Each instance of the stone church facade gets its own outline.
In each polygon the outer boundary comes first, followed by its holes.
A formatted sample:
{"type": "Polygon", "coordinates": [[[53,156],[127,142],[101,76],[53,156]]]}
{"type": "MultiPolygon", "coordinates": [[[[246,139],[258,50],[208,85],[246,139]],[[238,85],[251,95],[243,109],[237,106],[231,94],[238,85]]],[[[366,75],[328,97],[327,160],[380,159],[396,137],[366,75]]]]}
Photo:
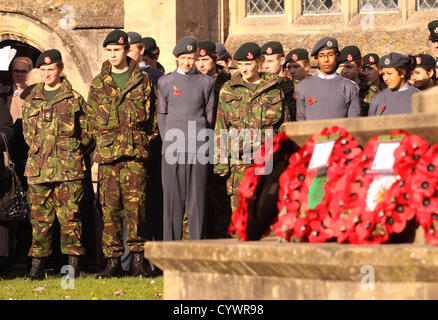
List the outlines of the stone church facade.
{"type": "Polygon", "coordinates": [[[393,51],[415,54],[429,51],[427,23],[438,18],[438,1],[434,0],[43,0],[0,0],[0,48],[9,45],[19,48],[19,54],[26,54],[35,59],[39,52],[55,47],[62,52],[66,66],[65,73],[80,93],[87,95],[89,82],[99,70],[104,58],[102,43],[107,33],[115,28],[138,32],[145,36],[155,37],[161,50],[160,61],[169,72],[176,66],[171,52],[177,40],[185,35],[193,35],[200,40],[207,39],[225,43],[232,54],[242,42],[254,41],[260,44],[272,40],[282,41],[286,51],[298,47],[310,49],[321,36],[329,35],[337,38],[341,47],[356,44],[364,53],[375,52],[381,55],[393,51]]]}

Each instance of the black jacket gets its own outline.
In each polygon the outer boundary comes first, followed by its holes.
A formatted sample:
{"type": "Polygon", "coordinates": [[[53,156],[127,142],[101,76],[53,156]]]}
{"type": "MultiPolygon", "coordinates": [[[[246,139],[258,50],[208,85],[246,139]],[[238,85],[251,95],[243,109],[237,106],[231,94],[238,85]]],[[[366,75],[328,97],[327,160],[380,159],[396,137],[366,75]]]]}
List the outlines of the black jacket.
{"type": "MultiPolygon", "coordinates": [[[[6,107],[4,101],[0,98],[0,131],[4,133],[8,141],[9,146],[11,146],[13,141],[14,135],[14,130],[11,116],[8,109],[6,107]]],[[[0,138],[0,198],[9,190],[10,186],[10,172],[5,168],[4,163],[3,151],[5,151],[5,145],[2,138],[0,138]]]]}

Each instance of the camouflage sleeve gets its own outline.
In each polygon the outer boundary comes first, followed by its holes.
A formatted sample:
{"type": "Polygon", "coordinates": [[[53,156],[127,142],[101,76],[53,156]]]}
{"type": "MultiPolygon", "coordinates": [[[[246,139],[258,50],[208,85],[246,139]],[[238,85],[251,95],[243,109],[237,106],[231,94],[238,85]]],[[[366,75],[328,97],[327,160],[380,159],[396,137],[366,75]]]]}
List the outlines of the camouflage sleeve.
{"type": "Polygon", "coordinates": [[[24,139],[28,146],[30,147],[32,143],[31,137],[35,136],[36,133],[34,128],[32,128],[29,124],[28,111],[31,107],[30,104],[26,98],[22,107],[23,112],[22,117],[23,129],[23,133],[24,139]]]}
{"type": "MultiPolygon", "coordinates": [[[[226,117],[226,110],[228,107],[227,103],[223,99],[225,95],[229,94],[226,87],[223,87],[220,91],[219,101],[216,120],[215,129],[215,135],[216,139],[215,148],[215,152],[216,162],[214,166],[214,174],[224,175],[229,173],[230,171],[229,161],[226,163],[222,163],[221,159],[225,157],[225,153],[221,156],[221,152],[224,153],[227,151],[225,148],[227,144],[227,139],[221,139],[221,131],[225,130],[227,133],[229,128],[226,117]],[[220,141],[223,140],[223,143],[220,141]]],[[[229,160],[229,152],[227,152],[226,156],[228,160],[229,160]]]]}
{"type": "Polygon", "coordinates": [[[79,116],[78,114],[79,125],[81,133],[80,135],[81,143],[85,148],[88,148],[92,140],[90,132],[90,127],[89,123],[86,118],[85,110],[87,109],[87,104],[84,98],[80,94],[79,101],[79,116]]]}
{"type": "Polygon", "coordinates": [[[145,108],[149,116],[147,125],[149,137],[149,141],[153,140],[158,134],[157,108],[157,91],[156,87],[152,84],[152,79],[145,72],[145,83],[146,87],[145,92],[145,98],[146,103],[145,108]]]}
{"type": "Polygon", "coordinates": [[[99,101],[99,98],[96,92],[96,90],[94,82],[90,85],[90,88],[87,102],[84,106],[84,108],[85,118],[88,123],[88,132],[90,136],[95,138],[96,136],[96,124],[97,120],[96,119],[94,110],[97,110],[99,101]]]}

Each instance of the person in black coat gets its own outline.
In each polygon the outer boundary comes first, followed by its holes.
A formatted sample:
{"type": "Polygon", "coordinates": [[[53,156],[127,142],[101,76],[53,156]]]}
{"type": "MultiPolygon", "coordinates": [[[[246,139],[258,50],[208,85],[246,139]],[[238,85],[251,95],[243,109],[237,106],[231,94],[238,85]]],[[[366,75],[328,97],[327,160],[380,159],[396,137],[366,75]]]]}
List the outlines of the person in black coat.
{"type": "MultiPolygon", "coordinates": [[[[3,99],[0,99],[0,131],[5,134],[5,136],[11,147],[14,135],[14,130],[11,116],[7,108],[3,99]]],[[[5,163],[3,153],[6,149],[3,139],[0,139],[0,197],[4,196],[5,193],[9,190],[10,186],[10,176],[8,175],[8,171],[5,167],[5,163]]]]}

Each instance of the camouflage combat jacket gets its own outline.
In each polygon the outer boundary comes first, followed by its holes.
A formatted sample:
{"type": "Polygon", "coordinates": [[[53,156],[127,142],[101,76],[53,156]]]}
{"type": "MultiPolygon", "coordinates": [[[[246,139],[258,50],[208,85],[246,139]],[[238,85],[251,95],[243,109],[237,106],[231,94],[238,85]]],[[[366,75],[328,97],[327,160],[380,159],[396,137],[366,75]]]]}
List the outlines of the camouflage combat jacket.
{"type": "Polygon", "coordinates": [[[23,134],[26,142],[29,146],[28,158],[25,170],[29,183],[36,184],[49,182],[70,181],[84,178],[85,166],[82,148],[88,146],[90,139],[88,132],[89,128],[84,112],[86,105],[84,98],[74,90],[68,80],[62,77],[61,88],[55,97],[48,103],[43,93],[43,83],[37,84],[26,99],[23,105],[23,134]]]}
{"type": "MultiPolygon", "coordinates": [[[[226,130],[235,129],[239,130],[246,129],[262,129],[261,143],[263,146],[264,140],[264,136],[263,131],[267,129],[273,129],[275,134],[279,132],[280,126],[285,122],[290,121],[289,113],[282,94],[278,76],[267,73],[261,73],[261,81],[257,88],[253,91],[243,79],[240,73],[236,73],[230,80],[226,82],[220,93],[216,125],[215,129],[217,138],[216,151],[216,156],[220,156],[220,141],[221,130],[226,130]]],[[[225,164],[217,163],[213,169],[216,174],[229,173],[229,164],[225,164]]],[[[243,154],[243,140],[241,135],[239,141],[239,152],[243,154]]],[[[229,159],[231,156],[231,152],[229,149],[228,153],[229,159]]],[[[251,148],[253,148],[252,142],[251,140],[251,148]]]]}
{"type": "Polygon", "coordinates": [[[368,116],[368,112],[371,99],[380,91],[378,87],[374,85],[372,85],[370,81],[369,81],[362,75],[360,76],[359,91],[360,102],[361,112],[361,116],[368,116]]]}
{"type": "Polygon", "coordinates": [[[109,61],[105,61],[102,66],[101,73],[96,76],[91,83],[88,100],[88,106],[86,113],[92,135],[96,141],[96,147],[93,158],[94,162],[101,164],[109,164],[121,159],[147,160],[150,147],[150,142],[158,133],[156,114],[156,97],[155,90],[147,73],[140,70],[136,61],[128,57],[128,62],[130,74],[124,88],[120,89],[115,83],[111,76],[111,65],[109,61]]]}

